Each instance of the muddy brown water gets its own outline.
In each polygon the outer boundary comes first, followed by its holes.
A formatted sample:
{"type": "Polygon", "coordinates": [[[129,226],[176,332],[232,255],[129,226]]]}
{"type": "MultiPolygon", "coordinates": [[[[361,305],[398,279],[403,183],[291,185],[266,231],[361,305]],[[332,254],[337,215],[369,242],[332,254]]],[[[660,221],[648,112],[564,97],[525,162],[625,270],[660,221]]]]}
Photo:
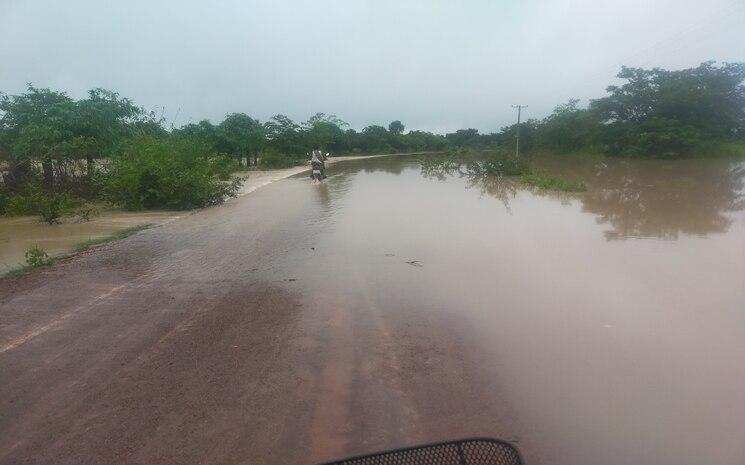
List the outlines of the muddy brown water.
{"type": "Polygon", "coordinates": [[[278,181],[220,207],[199,212],[37,272],[0,282],[0,463],[315,463],[346,455],[458,437],[491,436],[515,441],[530,464],[741,464],[745,462],[745,220],[744,164],[722,160],[644,161],[563,158],[536,161],[546,170],[585,180],[589,191],[578,195],[535,191],[510,181],[422,173],[419,157],[356,160],[330,167],[328,180],[317,185],[302,175],[278,181]]]}
{"type": "Polygon", "coordinates": [[[34,246],[42,248],[51,256],[67,252],[77,245],[86,241],[103,237],[126,228],[149,224],[158,224],[175,219],[184,212],[174,212],[160,211],[158,212],[105,212],[89,221],[82,222],[72,218],[64,218],[61,224],[49,225],[43,222],[37,217],[0,217],[0,274],[24,264],[26,250],[34,246]]]}
{"type": "MultiPolygon", "coordinates": [[[[589,192],[578,194],[535,192],[498,179],[426,178],[415,161],[388,160],[344,167],[314,192],[325,211],[319,220],[329,224],[323,235],[322,247],[338,250],[338,256],[357,264],[368,292],[389,312],[416,312],[423,321],[443,313],[455,319],[453,326],[468,327],[467,337],[477,341],[484,372],[491,374],[495,396],[503,396],[517,427],[510,435],[541,451],[540,463],[575,464],[695,464],[702,463],[737,464],[745,462],[745,203],[743,195],[744,164],[719,160],[661,161],[564,159],[537,160],[542,169],[585,181],[589,192]]],[[[345,285],[336,278],[323,287],[331,293],[345,285]]],[[[422,363],[437,363],[438,354],[422,354],[422,363]]],[[[316,266],[336,268],[338,261],[321,259],[316,266]]],[[[464,417],[464,432],[477,433],[468,427],[464,417]]]]}

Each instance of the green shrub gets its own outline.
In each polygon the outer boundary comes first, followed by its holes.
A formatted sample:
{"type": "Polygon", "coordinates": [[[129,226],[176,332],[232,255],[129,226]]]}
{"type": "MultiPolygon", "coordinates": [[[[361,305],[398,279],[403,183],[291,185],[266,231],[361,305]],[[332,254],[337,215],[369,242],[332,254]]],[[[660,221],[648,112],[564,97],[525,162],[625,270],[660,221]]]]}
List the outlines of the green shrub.
{"type": "Polygon", "coordinates": [[[105,198],[117,205],[130,210],[161,208],[181,210],[208,206],[221,203],[228,197],[236,196],[241,180],[230,176],[234,164],[230,159],[222,155],[210,154],[205,147],[188,139],[143,137],[126,141],[111,160],[108,174],[104,184],[105,198]]]}
{"type": "Polygon", "coordinates": [[[25,256],[26,263],[29,267],[34,268],[47,264],[49,260],[49,256],[45,250],[35,245],[26,251],[24,256],[25,256]]]}
{"type": "Polygon", "coordinates": [[[28,194],[24,195],[20,195],[8,196],[4,208],[4,214],[11,216],[36,215],[38,211],[39,195],[35,194],[28,194]]]}
{"type": "Polygon", "coordinates": [[[41,196],[38,203],[38,213],[43,221],[49,224],[58,224],[61,217],[69,213],[73,208],[79,204],[78,200],[74,199],[66,193],[55,193],[41,196]]]}
{"type": "Polygon", "coordinates": [[[100,215],[100,209],[95,206],[91,205],[85,205],[77,209],[74,213],[77,217],[77,222],[89,222],[95,217],[100,215]]]}
{"type": "Polygon", "coordinates": [[[24,194],[7,197],[2,208],[2,213],[9,216],[36,215],[40,216],[42,221],[52,224],[57,224],[62,216],[66,215],[75,207],[80,204],[80,200],[74,198],[65,192],[57,193],[45,193],[37,185],[29,185],[24,194]]]}

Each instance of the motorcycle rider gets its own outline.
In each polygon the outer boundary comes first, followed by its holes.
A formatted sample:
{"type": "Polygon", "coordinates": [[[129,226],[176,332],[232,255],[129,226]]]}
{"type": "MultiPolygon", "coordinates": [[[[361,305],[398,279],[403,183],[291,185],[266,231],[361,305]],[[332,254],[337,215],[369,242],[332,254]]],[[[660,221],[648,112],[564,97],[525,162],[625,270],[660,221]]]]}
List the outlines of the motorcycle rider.
{"type": "MultiPolygon", "coordinates": [[[[311,153],[311,166],[316,165],[316,164],[320,166],[321,174],[322,178],[326,179],[325,168],[325,162],[328,158],[323,153],[318,146],[314,146],[314,148],[311,153]]],[[[311,171],[311,177],[313,176],[311,171]]]]}

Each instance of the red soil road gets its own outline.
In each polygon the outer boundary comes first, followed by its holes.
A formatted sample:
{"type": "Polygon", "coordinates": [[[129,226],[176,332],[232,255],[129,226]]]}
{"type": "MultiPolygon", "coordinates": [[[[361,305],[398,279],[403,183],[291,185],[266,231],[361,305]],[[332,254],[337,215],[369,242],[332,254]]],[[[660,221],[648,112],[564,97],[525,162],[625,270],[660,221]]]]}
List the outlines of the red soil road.
{"type": "MultiPolygon", "coordinates": [[[[352,454],[450,438],[483,435],[515,439],[512,422],[485,363],[456,320],[404,302],[397,308],[380,305],[380,293],[342,244],[324,248],[318,239],[329,226],[327,206],[305,179],[287,179],[229,203],[91,250],[50,267],[0,281],[0,464],[310,464],[352,454]]],[[[527,458],[536,464],[534,451],[527,450],[527,458]]]]}

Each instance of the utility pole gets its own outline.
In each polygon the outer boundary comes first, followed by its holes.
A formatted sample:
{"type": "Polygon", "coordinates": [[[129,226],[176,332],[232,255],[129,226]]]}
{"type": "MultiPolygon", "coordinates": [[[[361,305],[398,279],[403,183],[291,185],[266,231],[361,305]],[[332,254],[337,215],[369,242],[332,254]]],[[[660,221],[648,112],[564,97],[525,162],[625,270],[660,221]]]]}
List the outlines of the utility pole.
{"type": "Polygon", "coordinates": [[[516,157],[519,157],[519,146],[520,130],[521,110],[522,108],[526,108],[529,106],[525,105],[512,105],[512,108],[517,108],[518,110],[517,128],[516,147],[516,157]]]}

